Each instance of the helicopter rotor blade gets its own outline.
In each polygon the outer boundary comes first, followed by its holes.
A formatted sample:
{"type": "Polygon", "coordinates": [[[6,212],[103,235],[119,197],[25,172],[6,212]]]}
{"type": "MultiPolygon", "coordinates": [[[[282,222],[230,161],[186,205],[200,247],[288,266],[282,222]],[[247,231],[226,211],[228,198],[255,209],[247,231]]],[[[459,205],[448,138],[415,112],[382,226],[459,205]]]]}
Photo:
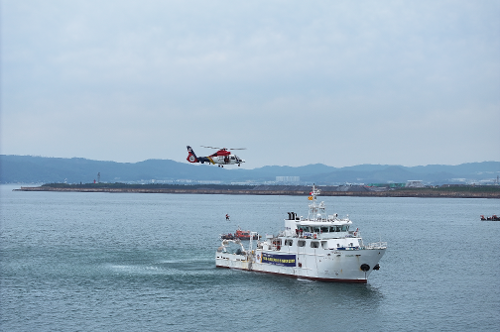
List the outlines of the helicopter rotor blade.
{"type": "Polygon", "coordinates": [[[201,145],[201,147],[206,148],[214,149],[225,150],[246,150],[246,148],[231,148],[219,147],[207,146],[201,145]]]}
{"type": "Polygon", "coordinates": [[[204,145],[200,146],[204,148],[219,149],[223,149],[223,148],[208,146],[202,146],[204,145]]]}

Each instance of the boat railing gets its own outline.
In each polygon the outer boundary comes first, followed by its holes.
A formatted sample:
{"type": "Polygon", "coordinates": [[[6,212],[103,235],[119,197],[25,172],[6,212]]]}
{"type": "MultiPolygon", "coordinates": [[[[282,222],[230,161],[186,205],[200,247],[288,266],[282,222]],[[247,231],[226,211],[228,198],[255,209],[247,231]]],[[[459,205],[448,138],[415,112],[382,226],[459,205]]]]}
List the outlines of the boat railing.
{"type": "Polygon", "coordinates": [[[373,242],[375,243],[366,244],[364,247],[369,250],[386,249],[387,247],[387,242],[373,242]]]}
{"type": "Polygon", "coordinates": [[[321,239],[322,237],[322,233],[307,232],[303,232],[298,234],[297,234],[294,236],[293,237],[305,239],[321,239]]]}
{"type": "Polygon", "coordinates": [[[361,231],[357,230],[355,231],[348,231],[348,233],[346,237],[352,237],[356,238],[361,237],[360,232],[361,231]]]}

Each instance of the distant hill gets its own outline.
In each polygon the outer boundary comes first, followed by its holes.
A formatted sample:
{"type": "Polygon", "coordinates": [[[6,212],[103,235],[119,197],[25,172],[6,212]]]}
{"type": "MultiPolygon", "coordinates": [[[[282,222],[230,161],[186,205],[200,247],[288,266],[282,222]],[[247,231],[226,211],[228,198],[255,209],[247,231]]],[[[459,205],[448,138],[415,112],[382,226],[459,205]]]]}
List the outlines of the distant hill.
{"type": "Polygon", "coordinates": [[[334,185],[348,183],[405,183],[409,180],[420,180],[427,184],[480,183],[486,184],[495,182],[500,174],[500,162],[488,162],[468,163],[454,166],[444,165],[435,165],[408,167],[393,165],[361,165],[339,168],[316,164],[298,167],[280,166],[267,166],[251,170],[223,168],[204,165],[195,165],[167,160],[150,160],[134,163],[121,163],[109,161],[98,161],[79,158],[52,158],[28,156],[0,155],[0,183],[52,183],[56,182],[79,183],[90,183],[97,179],[97,173],[100,173],[100,182],[156,182],[177,183],[208,182],[231,183],[272,183],[279,179],[278,184],[288,183],[303,184],[334,185]]]}

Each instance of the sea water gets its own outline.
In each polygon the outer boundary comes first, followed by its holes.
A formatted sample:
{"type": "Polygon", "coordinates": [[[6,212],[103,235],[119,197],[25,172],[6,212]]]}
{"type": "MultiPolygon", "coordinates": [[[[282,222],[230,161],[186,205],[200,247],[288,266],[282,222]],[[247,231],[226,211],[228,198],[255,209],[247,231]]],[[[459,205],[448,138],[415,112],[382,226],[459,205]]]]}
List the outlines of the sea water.
{"type": "Polygon", "coordinates": [[[16,187],[3,185],[1,189],[0,259],[1,263],[0,331],[219,331],[223,330],[276,331],[499,331],[500,324],[500,221],[480,221],[480,215],[500,214],[499,199],[323,197],[329,214],[348,215],[366,242],[387,241],[388,249],[380,263],[381,269],[372,273],[367,284],[325,283],[251,272],[215,268],[215,252],[220,234],[235,231],[238,227],[266,234],[278,234],[289,211],[307,216],[308,197],[282,196],[96,193],[29,192],[11,191],[16,187]]]}

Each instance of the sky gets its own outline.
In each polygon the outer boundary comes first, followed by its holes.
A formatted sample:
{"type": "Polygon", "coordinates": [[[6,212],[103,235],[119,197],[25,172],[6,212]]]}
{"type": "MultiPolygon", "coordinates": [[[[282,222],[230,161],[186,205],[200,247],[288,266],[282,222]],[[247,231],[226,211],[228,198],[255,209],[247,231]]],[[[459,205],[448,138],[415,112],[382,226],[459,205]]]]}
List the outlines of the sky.
{"type": "Polygon", "coordinates": [[[435,1],[152,1],[103,0],[67,1],[1,0],[0,5],[1,17],[0,154],[133,162],[154,159],[167,159],[187,163],[186,145],[190,145],[199,156],[214,153],[201,145],[247,149],[234,152],[246,161],[242,168],[251,169],[268,165],[299,166],[318,163],[338,167],[366,164],[381,164],[411,166],[435,164],[455,165],[469,162],[500,161],[500,1],[435,1]]]}

